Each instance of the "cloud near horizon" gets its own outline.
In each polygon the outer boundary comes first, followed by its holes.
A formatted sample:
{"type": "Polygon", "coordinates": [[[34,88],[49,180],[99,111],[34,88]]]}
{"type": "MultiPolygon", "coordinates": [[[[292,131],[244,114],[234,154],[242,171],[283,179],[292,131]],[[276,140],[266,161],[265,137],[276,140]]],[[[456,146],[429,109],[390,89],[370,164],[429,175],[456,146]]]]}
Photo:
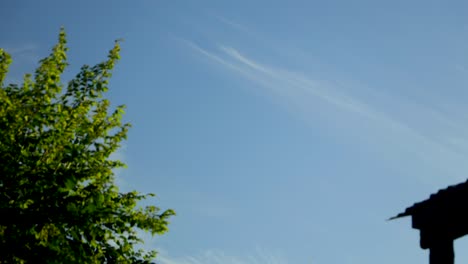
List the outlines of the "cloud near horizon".
{"type": "Polygon", "coordinates": [[[271,253],[264,250],[256,250],[255,254],[248,256],[234,256],[221,251],[208,250],[201,254],[195,256],[177,257],[171,257],[166,254],[163,250],[158,250],[161,252],[158,256],[158,263],[165,264],[289,264],[281,257],[271,253]]]}

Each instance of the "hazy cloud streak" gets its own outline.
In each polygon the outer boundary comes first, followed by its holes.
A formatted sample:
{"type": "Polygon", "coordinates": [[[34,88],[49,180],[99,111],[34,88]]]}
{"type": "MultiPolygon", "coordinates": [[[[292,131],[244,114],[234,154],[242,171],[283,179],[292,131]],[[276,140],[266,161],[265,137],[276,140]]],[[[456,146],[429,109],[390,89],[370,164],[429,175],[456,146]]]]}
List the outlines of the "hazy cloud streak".
{"type": "MultiPolygon", "coordinates": [[[[354,96],[347,94],[326,82],[313,80],[301,73],[262,64],[242,54],[234,48],[226,46],[218,46],[220,52],[213,52],[206,50],[191,42],[185,41],[191,48],[215,62],[233,71],[258,84],[265,89],[265,93],[272,95],[280,102],[290,107],[297,108],[310,115],[315,111],[313,100],[319,99],[328,103],[345,112],[361,116],[380,128],[379,136],[383,139],[390,139],[391,141],[382,143],[393,149],[396,144],[417,156],[432,166],[438,167],[442,172],[451,172],[454,168],[459,175],[461,164],[464,170],[468,169],[463,164],[468,160],[468,149],[453,148],[454,139],[446,138],[430,138],[419,132],[417,128],[413,128],[383,112],[379,111],[376,106],[363,101],[354,96]],[[459,166],[455,168],[454,164],[459,166]]],[[[439,122],[450,123],[457,123],[447,118],[439,122]]],[[[468,142],[468,139],[456,138],[458,142],[468,142]]],[[[434,111],[427,111],[423,114],[434,115],[434,111]]],[[[443,116],[437,116],[439,120],[443,116]]]]}
{"type": "Polygon", "coordinates": [[[163,264],[289,264],[284,259],[280,257],[268,252],[264,250],[258,250],[254,255],[246,256],[235,256],[229,255],[221,251],[206,251],[205,253],[195,256],[188,256],[184,257],[174,258],[167,256],[164,252],[160,250],[161,253],[158,257],[160,263],[163,264]]]}

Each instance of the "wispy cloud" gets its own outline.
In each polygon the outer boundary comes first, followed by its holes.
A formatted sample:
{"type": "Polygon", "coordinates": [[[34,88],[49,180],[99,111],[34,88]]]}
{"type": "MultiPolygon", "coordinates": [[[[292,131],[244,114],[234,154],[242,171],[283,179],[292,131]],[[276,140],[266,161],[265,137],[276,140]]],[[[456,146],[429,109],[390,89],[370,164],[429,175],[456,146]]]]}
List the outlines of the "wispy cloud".
{"type": "Polygon", "coordinates": [[[282,69],[277,69],[259,64],[259,63],[243,55],[238,51],[230,47],[221,46],[220,49],[226,54],[242,65],[236,68],[244,69],[243,73],[250,71],[249,78],[254,81],[263,84],[269,84],[268,88],[286,98],[294,99],[298,99],[298,93],[310,96],[318,97],[338,107],[361,114],[368,117],[376,118],[376,112],[370,109],[365,105],[351,97],[340,93],[324,83],[312,80],[301,74],[282,69]]]}
{"type": "Polygon", "coordinates": [[[248,256],[236,256],[228,254],[222,251],[215,251],[213,250],[207,251],[199,255],[195,256],[176,257],[176,258],[168,256],[165,252],[160,250],[160,254],[158,257],[159,262],[162,264],[287,264],[288,262],[281,257],[265,250],[257,250],[256,253],[248,256]]]}
{"type": "MultiPolygon", "coordinates": [[[[113,170],[116,184],[121,190],[122,191],[130,191],[131,187],[131,186],[127,180],[125,179],[125,175],[124,170],[127,170],[127,168],[118,168],[113,170]]],[[[120,148],[119,148],[114,152],[110,155],[109,159],[112,160],[117,160],[122,162],[126,164],[127,161],[126,156],[126,145],[127,144],[123,143],[120,148]]]]}
{"type": "MultiPolygon", "coordinates": [[[[466,171],[467,166],[463,165],[468,158],[468,147],[457,145],[461,142],[468,142],[467,136],[455,137],[443,133],[437,136],[428,136],[423,127],[413,126],[395,116],[381,110],[378,105],[366,101],[346,92],[332,82],[312,79],[302,73],[261,63],[243,54],[234,48],[228,46],[220,45],[213,51],[205,49],[189,41],[184,42],[198,53],[257,84],[259,88],[263,88],[263,92],[291,110],[307,115],[317,113],[319,109],[315,106],[317,102],[325,102],[343,113],[363,118],[367,122],[373,125],[377,130],[372,132],[380,138],[382,143],[387,148],[399,148],[396,152],[403,150],[410,153],[433,167],[437,167],[445,176],[447,172],[457,175],[461,175],[461,171],[466,171]]],[[[410,105],[423,116],[432,116],[437,123],[431,128],[438,128],[438,124],[459,124],[459,120],[454,120],[432,109],[425,109],[416,105],[410,105]]],[[[462,130],[466,130],[466,127],[457,127],[462,130]]]]}
{"type": "Polygon", "coordinates": [[[37,45],[30,43],[25,43],[27,44],[19,45],[14,47],[12,46],[8,47],[4,47],[6,51],[13,55],[19,55],[29,54],[37,51],[38,48],[37,45]]]}
{"type": "Polygon", "coordinates": [[[32,63],[36,63],[39,59],[38,51],[39,47],[36,44],[32,43],[23,43],[25,44],[15,45],[0,45],[0,47],[5,49],[5,51],[9,53],[13,57],[13,61],[17,61],[18,60],[25,62],[32,63]]]}
{"type": "Polygon", "coordinates": [[[35,44],[31,43],[17,44],[19,45],[4,44],[0,43],[0,48],[2,48],[12,56],[13,63],[10,67],[9,75],[8,73],[5,83],[13,83],[18,84],[22,83],[23,75],[28,72],[32,72],[32,69],[34,66],[40,59],[38,52],[39,47],[35,44]]]}
{"type": "Polygon", "coordinates": [[[215,15],[215,18],[219,21],[228,26],[236,30],[243,32],[243,33],[252,34],[248,28],[241,24],[233,21],[224,17],[217,15],[215,15]]]}

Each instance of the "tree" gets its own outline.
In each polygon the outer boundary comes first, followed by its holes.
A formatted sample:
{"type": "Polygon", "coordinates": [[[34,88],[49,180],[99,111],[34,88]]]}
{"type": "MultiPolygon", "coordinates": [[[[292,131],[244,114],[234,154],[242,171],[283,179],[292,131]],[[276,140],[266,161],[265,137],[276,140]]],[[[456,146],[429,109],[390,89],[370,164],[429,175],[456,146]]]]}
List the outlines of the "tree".
{"type": "Polygon", "coordinates": [[[162,211],[154,206],[141,207],[138,203],[154,194],[141,194],[136,191],[121,193],[115,182],[114,169],[126,166],[120,161],[111,159],[110,155],[118,149],[122,140],[126,139],[129,124],[123,124],[121,119],[125,106],[118,106],[114,111],[110,111],[110,102],[102,96],[107,91],[111,71],[118,60],[120,47],[118,41],[109,53],[107,60],[92,67],[87,65],[83,66],[78,74],[64,87],[61,81],[61,76],[67,66],[66,34],[62,28],[58,41],[51,54],[42,60],[34,75],[26,74],[21,85],[13,84],[3,85],[12,57],[0,48],[0,252],[0,263],[148,263],[157,256],[155,251],[147,252],[137,248],[142,241],[138,235],[139,229],[153,234],[164,234],[168,229],[168,218],[175,213],[171,210],[162,211]]]}

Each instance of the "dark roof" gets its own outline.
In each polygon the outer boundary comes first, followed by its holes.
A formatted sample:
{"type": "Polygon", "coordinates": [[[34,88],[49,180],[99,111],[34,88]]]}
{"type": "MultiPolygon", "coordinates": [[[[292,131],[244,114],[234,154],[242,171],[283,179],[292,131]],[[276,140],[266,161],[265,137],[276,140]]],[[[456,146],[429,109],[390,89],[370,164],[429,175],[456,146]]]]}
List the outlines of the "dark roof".
{"type": "Polygon", "coordinates": [[[391,220],[407,216],[411,216],[426,210],[434,208],[450,209],[454,209],[453,207],[461,205],[457,201],[461,202],[468,209],[467,203],[468,199],[468,180],[464,182],[456,185],[450,186],[444,189],[439,190],[438,192],[430,195],[429,199],[416,203],[410,207],[409,207],[403,212],[387,220],[391,220]]]}

